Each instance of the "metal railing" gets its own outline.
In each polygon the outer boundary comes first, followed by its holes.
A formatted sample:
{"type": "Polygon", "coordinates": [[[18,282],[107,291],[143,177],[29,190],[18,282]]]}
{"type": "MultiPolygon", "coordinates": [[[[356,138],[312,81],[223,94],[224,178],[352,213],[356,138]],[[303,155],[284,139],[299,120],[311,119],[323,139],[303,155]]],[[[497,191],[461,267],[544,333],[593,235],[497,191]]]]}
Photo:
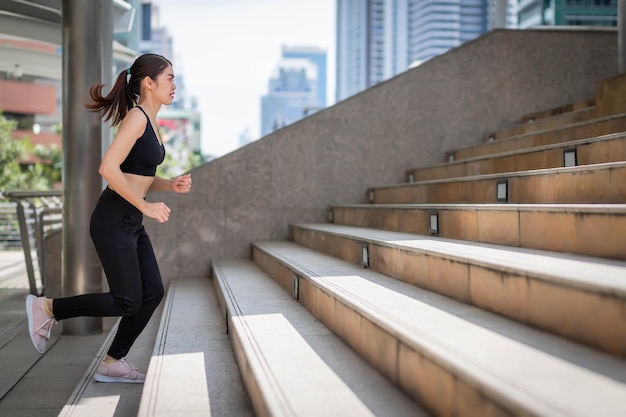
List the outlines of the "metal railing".
{"type": "Polygon", "coordinates": [[[63,202],[62,191],[57,190],[49,191],[13,191],[0,193],[0,197],[4,197],[15,203],[20,232],[21,244],[24,254],[30,289],[31,294],[42,295],[44,290],[44,281],[45,262],[44,243],[45,239],[50,233],[61,230],[63,221],[62,212],[63,202]]]}
{"type": "Polygon", "coordinates": [[[13,202],[0,202],[0,250],[8,250],[21,249],[21,241],[18,221],[17,216],[16,204],[13,202]]]}

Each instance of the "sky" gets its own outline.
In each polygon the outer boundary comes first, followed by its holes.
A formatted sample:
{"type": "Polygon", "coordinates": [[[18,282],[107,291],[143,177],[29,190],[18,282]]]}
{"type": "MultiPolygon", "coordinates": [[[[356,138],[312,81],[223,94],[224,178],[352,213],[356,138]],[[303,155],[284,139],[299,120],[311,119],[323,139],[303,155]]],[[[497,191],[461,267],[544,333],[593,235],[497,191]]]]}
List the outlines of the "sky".
{"type": "Polygon", "coordinates": [[[239,135],[247,128],[253,140],[260,137],[260,106],[261,96],[267,93],[268,81],[281,56],[282,46],[315,46],[327,50],[328,105],[333,104],[335,92],[335,0],[153,0],[159,7],[160,26],[165,26],[173,39],[174,56],[173,61],[175,74],[183,73],[187,94],[197,97],[199,110],[202,115],[202,153],[221,156],[234,150],[239,146],[239,135]]]}

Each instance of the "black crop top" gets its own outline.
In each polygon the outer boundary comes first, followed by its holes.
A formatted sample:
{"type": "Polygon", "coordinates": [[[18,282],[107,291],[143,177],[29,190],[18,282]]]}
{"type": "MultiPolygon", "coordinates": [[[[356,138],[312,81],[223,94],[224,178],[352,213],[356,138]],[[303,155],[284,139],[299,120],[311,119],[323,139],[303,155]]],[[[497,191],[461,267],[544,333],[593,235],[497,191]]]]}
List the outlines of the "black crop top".
{"type": "Polygon", "coordinates": [[[120,166],[121,172],[153,177],[156,173],[156,167],[163,162],[165,155],[165,151],[164,147],[160,142],[155,133],[150,122],[149,118],[145,112],[141,107],[137,106],[146,116],[147,121],[145,130],[141,137],[138,138],[124,161],[120,166]]]}

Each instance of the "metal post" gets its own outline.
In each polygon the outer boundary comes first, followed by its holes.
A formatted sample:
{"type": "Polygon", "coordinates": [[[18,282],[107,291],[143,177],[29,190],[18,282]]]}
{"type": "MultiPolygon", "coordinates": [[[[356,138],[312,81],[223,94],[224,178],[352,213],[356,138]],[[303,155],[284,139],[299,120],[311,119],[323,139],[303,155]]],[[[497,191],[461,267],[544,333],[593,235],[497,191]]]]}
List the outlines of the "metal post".
{"type": "MultiPolygon", "coordinates": [[[[94,114],[88,111],[84,105],[88,98],[89,86],[102,80],[103,34],[105,30],[112,31],[112,26],[105,27],[101,14],[106,6],[111,7],[111,0],[62,0],[63,52],[63,177],[64,197],[62,267],[63,283],[63,296],[69,296],[102,291],[102,277],[101,266],[89,235],[90,216],[101,189],[101,178],[97,171],[101,157],[101,120],[94,114]]],[[[65,334],[81,335],[102,333],[102,317],[80,317],[64,321],[63,330],[65,334]]]]}
{"type": "Polygon", "coordinates": [[[619,68],[618,69],[620,74],[626,71],[626,1],[621,0],[617,2],[617,60],[619,68]]]}
{"type": "MultiPolygon", "coordinates": [[[[101,67],[102,75],[101,82],[106,85],[103,92],[108,93],[113,83],[113,33],[114,24],[113,9],[113,1],[105,1],[104,8],[101,15],[102,22],[105,28],[111,28],[111,30],[104,30],[102,34],[102,52],[101,67]]],[[[109,123],[102,123],[101,129],[102,135],[101,143],[102,155],[111,144],[112,134],[112,129],[109,123]]],[[[104,187],[104,179],[101,178],[102,189],[104,187]]]]}
{"type": "Polygon", "coordinates": [[[30,237],[28,231],[28,221],[22,201],[18,200],[12,200],[17,202],[17,215],[20,226],[21,241],[24,254],[29,284],[30,293],[34,295],[40,295],[37,286],[36,282],[32,256],[32,251],[30,243],[30,237]]]}

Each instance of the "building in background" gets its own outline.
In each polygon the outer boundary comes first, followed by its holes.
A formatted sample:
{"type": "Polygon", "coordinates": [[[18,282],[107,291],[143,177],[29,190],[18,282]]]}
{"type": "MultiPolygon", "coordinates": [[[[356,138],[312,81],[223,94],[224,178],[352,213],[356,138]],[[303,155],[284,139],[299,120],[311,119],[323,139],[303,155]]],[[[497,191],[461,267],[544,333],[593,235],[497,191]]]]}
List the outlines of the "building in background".
{"type": "Polygon", "coordinates": [[[326,99],[326,84],[319,81],[321,70],[325,79],[326,61],[325,51],[309,47],[295,47],[291,48],[283,48],[283,55],[269,81],[267,94],[261,98],[261,136],[264,136],[280,128],[284,127],[312,114],[325,107],[325,102],[321,101],[326,99]],[[319,90],[324,90],[323,95],[319,90]]]}
{"type": "Polygon", "coordinates": [[[495,28],[526,28],[549,25],[564,26],[617,26],[617,0],[367,0],[337,0],[337,73],[336,100],[340,101],[423,62],[446,52],[495,28]]]}
{"type": "Polygon", "coordinates": [[[61,55],[60,46],[39,41],[23,39],[7,34],[0,33],[0,53],[2,57],[0,64],[0,110],[6,118],[17,122],[17,128],[12,137],[16,139],[25,137],[29,138],[32,144],[61,148],[62,140],[60,133],[60,127],[62,116],[61,96],[62,92],[61,83],[61,55]]]}
{"type": "Polygon", "coordinates": [[[509,7],[510,0],[337,0],[337,79],[336,97],[337,101],[342,100],[394,76],[415,65],[430,59],[479,36],[493,28],[511,26],[515,23],[509,7]]]}
{"type": "Polygon", "coordinates": [[[310,60],[316,64],[317,74],[317,84],[318,102],[321,107],[327,107],[327,55],[325,50],[321,48],[309,46],[297,46],[295,47],[283,46],[282,51],[282,57],[286,59],[291,58],[301,58],[310,60]]]}
{"type": "MultiPolygon", "coordinates": [[[[49,151],[55,148],[60,152],[62,145],[62,53],[61,16],[55,13],[54,8],[46,9],[41,13],[48,13],[58,19],[58,31],[56,36],[47,31],[36,31],[36,26],[30,26],[30,18],[24,18],[20,13],[21,8],[37,7],[26,2],[12,5],[7,3],[0,12],[5,19],[15,19],[12,25],[0,26],[0,109],[5,117],[17,123],[17,130],[11,135],[15,139],[26,138],[33,145],[49,151]],[[25,38],[21,25],[30,29],[25,38]]],[[[114,2],[114,31],[117,36],[128,29],[134,10],[124,2],[114,2]]],[[[112,46],[114,68],[127,67],[133,60],[135,53],[115,39],[112,46]]],[[[31,154],[23,163],[27,165],[37,160],[31,154]]]]}
{"type": "Polygon", "coordinates": [[[523,29],[536,26],[617,26],[617,16],[618,0],[518,0],[517,9],[518,27],[523,29]]]}
{"type": "MultiPolygon", "coordinates": [[[[6,117],[17,122],[17,130],[13,133],[14,138],[28,137],[33,145],[62,148],[62,103],[62,67],[60,37],[56,40],[50,39],[25,39],[3,31],[0,26],[0,109],[6,117]]],[[[159,24],[158,9],[152,2],[144,0],[130,0],[113,4],[118,9],[116,15],[121,16],[114,31],[113,52],[111,75],[113,80],[132,63],[137,55],[144,52],[156,52],[169,58],[173,56],[173,40],[166,29],[159,24]]],[[[172,106],[165,107],[158,117],[165,137],[169,139],[173,155],[184,155],[200,151],[200,117],[195,100],[185,94],[183,74],[177,73],[177,84],[176,99],[172,106]]]]}
{"type": "Polygon", "coordinates": [[[409,9],[408,34],[409,41],[408,54],[410,61],[423,62],[442,54],[453,48],[478,37],[489,30],[488,24],[489,20],[489,2],[485,0],[469,0],[438,2],[425,0],[421,1],[414,1],[408,0],[409,9]]]}

